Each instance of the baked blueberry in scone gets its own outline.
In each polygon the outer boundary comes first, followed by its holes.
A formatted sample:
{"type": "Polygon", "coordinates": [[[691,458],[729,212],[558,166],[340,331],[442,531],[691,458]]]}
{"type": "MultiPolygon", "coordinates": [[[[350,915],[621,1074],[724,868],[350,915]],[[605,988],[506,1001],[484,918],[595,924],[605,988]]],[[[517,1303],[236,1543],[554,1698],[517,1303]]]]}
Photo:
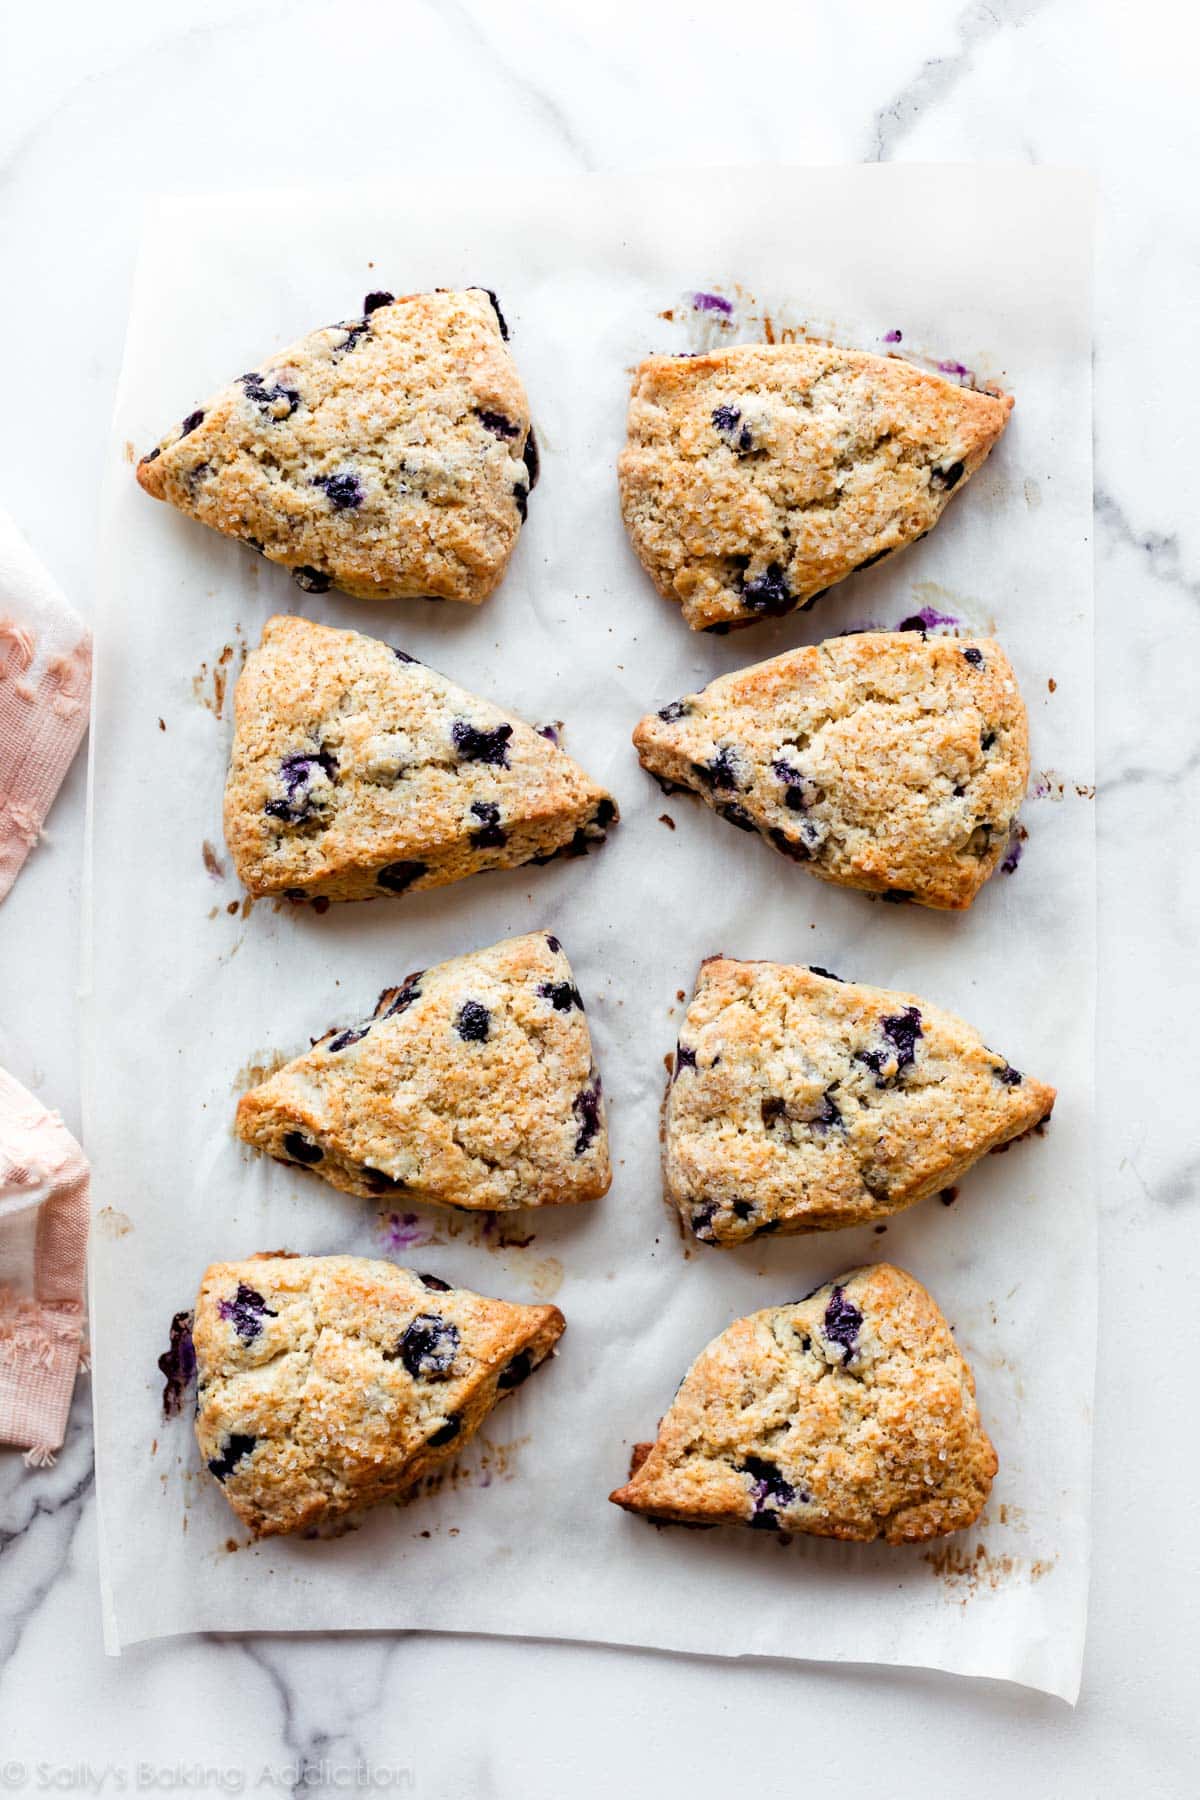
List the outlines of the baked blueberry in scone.
{"type": "Polygon", "coordinates": [[[995,641],[929,637],[913,632],[863,632],[795,650],[725,676],[641,719],[632,737],[641,761],[661,782],[690,789],[732,825],[759,833],[775,848],[821,880],[945,909],[965,909],[1003,859],[1029,775],[1026,711],[1010,663],[995,641]]]}
{"type": "Polygon", "coordinates": [[[960,1530],[975,1522],[988,1497],[998,1460],[977,1413],[974,1378],[934,1300],[910,1275],[888,1264],[853,1269],[797,1303],[773,1307],[737,1320],[709,1344],[689,1369],[651,1445],[636,1446],[630,1480],[609,1497],[618,1505],[658,1520],[782,1529],[847,1540],[913,1543],[960,1530]]]}
{"type": "Polygon", "coordinates": [[[281,615],[269,620],[236,685],[234,738],[224,804],[226,838],[240,879],[251,894],[355,900],[436,887],[478,872],[584,854],[602,841],[619,814],[613,799],[545,734],[377,639],[281,615]]]}
{"type": "Polygon", "coordinates": [[[500,581],[519,532],[537,463],[525,392],[506,344],[498,309],[485,289],[405,295],[368,294],[362,317],[317,330],[232,382],[171,430],[137,467],[137,479],[147,492],[288,568],[306,592],[336,588],[365,600],[420,596],[480,603],[500,581]]]}
{"type": "Polygon", "coordinates": [[[198,1379],[196,1433],[201,1455],[235,1512],[257,1537],[300,1531],[403,1493],[461,1450],[496,1404],[552,1352],[566,1321],[553,1305],[524,1306],[484,1297],[383,1261],[343,1256],[309,1257],[276,1254],[211,1265],[202,1280],[193,1329],[198,1379]]]}
{"type": "Polygon", "coordinates": [[[238,1136],[280,1160],[311,1170],[344,1192],[368,1198],[387,1196],[467,1209],[505,1210],[592,1200],[608,1192],[611,1174],[601,1079],[594,1062],[584,1003],[558,938],[535,932],[410,975],[381,995],[374,1014],[351,1027],[329,1031],[308,1050],[241,1097],[235,1118],[238,1136]]]}
{"type": "Polygon", "coordinates": [[[842,1228],[882,1219],[954,1184],[981,1156],[1029,1131],[1051,1115],[1056,1090],[1014,1068],[962,1020],[911,994],[843,981],[823,971],[785,964],[714,957],[703,963],[682,1025],[665,1106],[664,1184],[685,1225],[706,1244],[737,1244],[767,1232],[797,1233],[842,1228]]]}
{"type": "Polygon", "coordinates": [[[1005,429],[1013,397],[974,391],[900,360],[812,342],[736,346],[693,357],[649,356],[635,372],[628,417],[628,439],[618,463],[622,512],[634,549],[663,596],[679,604],[691,629],[726,629],[807,606],[837,581],[918,539],[933,527],[952,494],[960,492],[1005,429]]]}

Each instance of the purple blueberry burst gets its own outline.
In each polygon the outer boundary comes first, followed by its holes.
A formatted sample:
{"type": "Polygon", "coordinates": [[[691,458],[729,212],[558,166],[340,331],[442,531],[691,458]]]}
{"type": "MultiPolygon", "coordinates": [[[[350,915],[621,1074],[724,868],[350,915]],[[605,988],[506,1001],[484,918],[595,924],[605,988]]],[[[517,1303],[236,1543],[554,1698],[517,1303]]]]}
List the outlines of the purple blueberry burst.
{"type": "Polygon", "coordinates": [[[291,570],[292,579],[305,592],[317,594],[328,592],[332,584],[331,577],[325,572],[306,565],[300,565],[291,570]]]}
{"type": "Polygon", "coordinates": [[[190,435],[203,421],[206,413],[201,409],[197,409],[188,415],[183,421],[181,427],[181,436],[190,435]]]}
{"type": "Polygon", "coordinates": [[[239,1462],[254,1451],[257,1440],[252,1434],[233,1433],[226,1439],[220,1455],[208,1461],[207,1467],[217,1480],[224,1483],[232,1473],[239,1462]]]}
{"type": "Polygon", "coordinates": [[[477,727],[464,719],[456,719],[451,726],[451,738],[458,756],[465,761],[477,761],[490,765],[508,767],[508,744],[514,730],[510,724],[503,724],[489,730],[477,727]]]}
{"type": "Polygon", "coordinates": [[[421,990],[418,984],[425,971],[419,971],[407,977],[401,986],[383,990],[376,1005],[376,1018],[383,1020],[402,1014],[421,996],[421,990]]]}
{"type": "Polygon", "coordinates": [[[528,432],[522,454],[522,459],[526,468],[530,493],[536,487],[540,474],[540,455],[534,429],[531,423],[528,432]]]}
{"type": "Polygon", "coordinates": [[[351,471],[339,471],[332,474],[314,478],[312,485],[323,490],[335,512],[357,509],[363,502],[365,494],[360,478],[351,471]]]}
{"type": "Polygon", "coordinates": [[[258,372],[252,371],[239,378],[247,398],[266,416],[277,422],[290,417],[300,403],[300,395],[297,390],[275,383],[268,384],[267,380],[258,372]],[[282,403],[285,409],[281,412],[276,409],[282,403]]]}
{"type": "Polygon", "coordinates": [[[326,1047],[329,1054],[336,1054],[358,1042],[367,1035],[370,1028],[369,1023],[359,1027],[352,1027],[343,1029],[328,1040],[326,1047]]]}
{"type": "Polygon", "coordinates": [[[284,789],[283,797],[267,801],[264,810],[267,815],[289,824],[304,824],[314,817],[316,808],[312,787],[319,774],[323,773],[331,783],[337,780],[338,768],[337,759],[323,748],[316,752],[296,752],[283,757],[279,770],[279,780],[284,789]]]}
{"type": "Polygon", "coordinates": [[[826,1309],[823,1322],[824,1337],[842,1347],[844,1364],[849,1362],[857,1346],[858,1334],[863,1323],[863,1315],[857,1307],[846,1298],[844,1290],[841,1286],[835,1285],[826,1309]]]}
{"type": "Polygon", "coordinates": [[[193,1314],[189,1311],[181,1311],[173,1315],[169,1330],[169,1342],[167,1350],[157,1358],[157,1367],[165,1378],[162,1399],[163,1416],[168,1419],[177,1416],[182,1409],[184,1398],[196,1374],[196,1355],[192,1336],[193,1314]]]}
{"type": "Polygon", "coordinates": [[[875,1086],[883,1087],[901,1075],[905,1068],[914,1064],[916,1041],[923,1036],[920,1010],[911,1005],[899,1014],[880,1018],[880,1029],[883,1036],[894,1047],[896,1068],[890,1077],[882,1076],[882,1070],[891,1059],[885,1050],[868,1050],[857,1053],[854,1058],[875,1072],[878,1078],[875,1086]]]}
{"type": "Polygon", "coordinates": [[[533,1370],[532,1353],[528,1348],[517,1353],[503,1369],[498,1379],[497,1386],[499,1390],[506,1391],[518,1387],[526,1380],[533,1370]]]}
{"type": "Polygon", "coordinates": [[[296,1131],[285,1133],[282,1142],[282,1147],[291,1162],[308,1167],[314,1166],[323,1160],[324,1152],[322,1148],[304,1135],[296,1131]]]}
{"type": "Polygon", "coordinates": [[[790,811],[806,811],[810,798],[810,791],[813,785],[807,777],[784,758],[777,758],[772,763],[772,772],[785,787],[785,803],[790,811]]]}
{"type": "Polygon", "coordinates": [[[769,616],[777,616],[790,610],[795,604],[795,598],[790,591],[782,564],[772,561],[765,569],[748,581],[743,581],[739,591],[744,605],[753,611],[769,616]]]}
{"type": "MultiPolygon", "coordinates": [[[[750,1478],[750,1495],[754,1510],[750,1523],[752,1527],[760,1529],[777,1529],[779,1524],[777,1508],[786,1508],[796,1501],[796,1489],[784,1477],[778,1466],[764,1459],[748,1455],[739,1471],[750,1478]]],[[[807,1500],[809,1495],[803,1494],[802,1499],[807,1500]]]]}
{"type": "Polygon", "coordinates": [[[672,1080],[677,1079],[683,1069],[696,1069],[696,1050],[679,1042],[676,1047],[675,1063],[672,1080]]]}
{"type": "Polygon", "coordinates": [[[714,409],[711,414],[712,424],[731,449],[743,453],[753,450],[753,434],[749,426],[742,423],[742,415],[739,409],[725,404],[714,409]]]}
{"type": "Polygon", "coordinates": [[[500,809],[497,803],[474,801],[471,807],[471,813],[478,823],[469,835],[471,845],[476,848],[499,848],[507,844],[507,835],[500,824],[500,809]]]}
{"type": "Polygon", "coordinates": [[[538,995],[549,1001],[555,1011],[569,1013],[573,1007],[581,1011],[585,1010],[583,1001],[577,985],[572,981],[565,980],[557,983],[541,983],[537,989],[538,995]]]}
{"type": "Polygon", "coordinates": [[[691,1212],[689,1221],[692,1232],[700,1241],[711,1243],[716,1240],[712,1227],[717,1208],[716,1201],[706,1201],[691,1212]]]}
{"type": "Polygon", "coordinates": [[[958,484],[965,472],[965,464],[961,461],[957,461],[944,468],[935,468],[931,471],[930,482],[931,489],[941,492],[949,492],[958,484]]]}
{"type": "Polygon", "coordinates": [[[707,764],[692,763],[692,770],[705,785],[715,790],[735,790],[739,788],[739,752],[737,747],[732,745],[721,745],[707,764]]]}
{"type": "Polygon", "coordinates": [[[676,722],[690,712],[690,707],[685,700],[676,700],[669,703],[658,710],[657,717],[664,722],[676,722]]]}
{"type": "Polygon", "coordinates": [[[238,1336],[247,1343],[252,1342],[263,1333],[265,1318],[278,1316],[277,1312],[267,1306],[263,1296],[245,1283],[239,1283],[233,1300],[219,1300],[217,1311],[223,1320],[232,1323],[238,1336]]]}
{"type": "Polygon", "coordinates": [[[455,1019],[455,1029],[460,1038],[468,1042],[487,1042],[490,1033],[491,1015],[488,1009],[478,1001],[468,999],[460,1008],[455,1019]]]}
{"type": "Polygon", "coordinates": [[[418,861],[399,861],[381,867],[375,874],[375,879],[378,886],[393,894],[400,894],[428,872],[427,865],[418,861]]]}
{"type": "Polygon", "coordinates": [[[409,1324],[393,1353],[384,1352],[386,1360],[399,1359],[413,1379],[437,1380],[446,1378],[451,1371],[460,1346],[460,1335],[456,1325],[437,1314],[418,1314],[409,1324]]]}
{"type": "Polygon", "coordinates": [[[965,660],[974,667],[982,667],[984,663],[983,653],[975,646],[969,646],[963,649],[962,654],[965,660]]]}
{"type": "Polygon", "coordinates": [[[364,316],[368,316],[381,307],[392,304],[395,297],[391,292],[384,290],[376,290],[367,294],[364,298],[362,309],[364,316]]]}
{"type": "Polygon", "coordinates": [[[520,426],[501,413],[487,409],[476,409],[476,416],[487,431],[501,440],[511,440],[520,435],[520,426]]]}
{"type": "Polygon", "coordinates": [[[836,1081],[825,1090],[822,1096],[821,1109],[810,1122],[815,1128],[826,1129],[839,1125],[843,1122],[842,1113],[833,1098],[837,1085],[836,1081]]]}
{"type": "Polygon", "coordinates": [[[574,1151],[576,1157],[585,1154],[600,1131],[602,1095],[602,1083],[599,1071],[593,1071],[591,1080],[577,1095],[573,1103],[573,1113],[580,1124],[575,1140],[574,1151]]]}

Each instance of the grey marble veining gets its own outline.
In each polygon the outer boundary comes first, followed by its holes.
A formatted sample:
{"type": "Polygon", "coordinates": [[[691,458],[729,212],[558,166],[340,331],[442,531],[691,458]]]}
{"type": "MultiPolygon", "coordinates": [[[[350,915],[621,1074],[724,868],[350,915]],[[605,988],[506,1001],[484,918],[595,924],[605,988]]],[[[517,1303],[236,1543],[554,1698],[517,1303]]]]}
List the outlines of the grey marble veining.
{"type": "MultiPolygon", "coordinates": [[[[1200,1181],[1191,1050],[1196,1024],[1194,831],[1200,790],[1200,534],[1180,392],[1190,371],[1197,302],[1195,27],[1176,7],[1037,0],[871,9],[772,6],[740,17],[719,4],[487,7],[480,0],[364,1],[343,12],[311,0],[188,0],[169,10],[121,0],[104,9],[70,4],[9,12],[0,91],[0,203],[8,276],[0,292],[6,359],[4,501],[82,607],[87,608],[98,512],[95,479],[108,427],[142,195],[153,188],[234,189],[477,168],[500,181],[539,171],[775,160],[997,160],[1093,166],[1098,182],[1096,485],[1098,816],[1101,873],[1098,1160],[1103,1262],[1093,1605],[1083,1699],[1074,1715],[1038,1696],[918,1673],[735,1664],[561,1645],[411,1637],[313,1637],[183,1640],[104,1660],[100,1648],[89,1421],[82,1389],[57,1467],[35,1475],[0,1451],[0,1786],[11,1761],[73,1763],[166,1785],[162,1771],[243,1771],[244,1786],[309,1792],[326,1770],[373,1762],[399,1791],[439,1797],[645,1791],[702,1796],[792,1784],[798,1758],[827,1777],[886,1767],[892,1794],[1048,1792],[1073,1796],[1186,1793],[1197,1748],[1190,1637],[1198,1560],[1186,1501],[1198,1472],[1194,1433],[1179,1433],[1178,1384],[1200,1349],[1190,1278],[1200,1181]]],[[[51,832],[0,914],[0,1059],[77,1121],[76,952],[84,778],[76,769],[51,820],[51,832]]]]}

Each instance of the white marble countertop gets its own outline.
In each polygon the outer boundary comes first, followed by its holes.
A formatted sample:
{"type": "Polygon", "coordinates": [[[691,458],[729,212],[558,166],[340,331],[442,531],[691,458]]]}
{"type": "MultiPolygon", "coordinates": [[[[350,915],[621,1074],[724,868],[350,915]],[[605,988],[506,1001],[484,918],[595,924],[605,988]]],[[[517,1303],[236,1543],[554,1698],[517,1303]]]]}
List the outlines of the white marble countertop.
{"type": "MultiPolygon", "coordinates": [[[[1200,1474],[1196,1432],[1180,1428],[1176,1386],[1200,1352],[1200,1317],[1189,1282],[1200,1174],[1193,1081],[1197,996],[1184,859],[1200,791],[1195,685],[1200,658],[1200,527],[1185,497],[1177,371],[1189,365],[1197,295],[1193,170],[1199,145],[1187,20],[1161,0],[1131,8],[1069,0],[922,0],[914,7],[761,7],[744,28],[715,0],[585,8],[575,0],[493,9],[472,0],[334,7],[316,0],[113,0],[102,8],[66,0],[56,8],[9,8],[0,81],[0,197],[6,254],[0,305],[5,361],[3,501],[81,609],[89,608],[100,470],[122,345],[130,277],[145,194],[395,179],[455,168],[518,182],[523,173],[763,161],[1009,161],[1088,165],[1097,173],[1096,433],[1100,922],[1098,1197],[1102,1236],[1101,1338],[1096,1427],[1095,1568],[1088,1654],[1078,1710],[1022,1690],[925,1674],[811,1664],[743,1664],[566,1645],[414,1636],[312,1637],[170,1641],[108,1660],[101,1654],[90,1431],[84,1383],[57,1467],[36,1474],[0,1450],[0,1786],[14,1790],[372,1785],[443,1799],[653,1791],[695,1797],[866,1780],[897,1798],[933,1793],[1178,1796],[1193,1790],[1197,1741],[1193,1631],[1198,1560],[1188,1501],[1200,1474]]],[[[0,914],[0,1061],[78,1125],[76,989],[84,772],[78,765],[52,815],[50,832],[0,914]]]]}

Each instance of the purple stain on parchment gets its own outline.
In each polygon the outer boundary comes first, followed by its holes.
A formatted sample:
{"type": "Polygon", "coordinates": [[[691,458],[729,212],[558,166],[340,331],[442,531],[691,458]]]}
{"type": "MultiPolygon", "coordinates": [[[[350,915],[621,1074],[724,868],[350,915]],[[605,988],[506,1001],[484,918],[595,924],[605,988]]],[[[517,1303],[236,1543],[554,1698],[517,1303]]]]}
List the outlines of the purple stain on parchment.
{"type": "Polygon", "coordinates": [[[727,317],[732,315],[734,311],[733,303],[721,295],[707,292],[697,292],[692,295],[692,305],[694,310],[700,312],[714,312],[727,317]]]}
{"type": "Polygon", "coordinates": [[[902,620],[897,629],[904,631],[931,630],[943,626],[957,628],[962,622],[957,616],[943,613],[930,606],[926,606],[902,620]]]}
{"type": "Polygon", "coordinates": [[[884,334],[882,342],[887,343],[898,343],[902,341],[902,333],[900,329],[895,328],[884,334]]]}
{"type": "Polygon", "coordinates": [[[972,372],[967,366],[955,359],[948,359],[937,361],[936,366],[941,373],[961,379],[974,379],[972,372]]]}
{"type": "Polygon", "coordinates": [[[427,1226],[415,1213],[393,1211],[379,1215],[378,1230],[386,1248],[395,1251],[406,1249],[429,1241],[430,1232],[427,1226]]]}
{"type": "Polygon", "coordinates": [[[1023,827],[1016,827],[1011,834],[1006,852],[1000,866],[1003,873],[1011,875],[1017,869],[1024,851],[1025,841],[1027,834],[1023,827]]]}

